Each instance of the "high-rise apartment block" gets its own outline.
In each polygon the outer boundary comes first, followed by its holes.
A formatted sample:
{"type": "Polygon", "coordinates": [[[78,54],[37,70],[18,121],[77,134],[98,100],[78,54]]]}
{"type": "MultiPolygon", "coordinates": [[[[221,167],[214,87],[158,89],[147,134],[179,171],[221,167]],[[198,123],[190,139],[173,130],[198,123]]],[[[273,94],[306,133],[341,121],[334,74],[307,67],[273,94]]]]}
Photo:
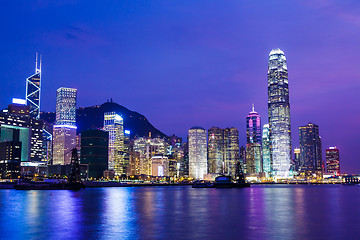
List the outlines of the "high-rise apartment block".
{"type": "Polygon", "coordinates": [[[286,178],[290,176],[291,158],[291,135],[290,112],[289,90],[288,81],[288,74],[286,58],[284,52],[279,49],[274,49],[269,53],[268,70],[268,108],[269,126],[270,140],[271,158],[273,174],[275,177],[286,178]]]}
{"type": "Polygon", "coordinates": [[[207,141],[206,130],[200,127],[194,127],[189,130],[188,136],[189,160],[189,177],[192,178],[199,179],[203,179],[205,173],[206,175],[207,173],[207,141]]]}
{"type": "Polygon", "coordinates": [[[61,87],[62,88],[57,89],[56,106],[56,125],[53,126],[53,164],[56,165],[58,164],[63,165],[70,164],[71,160],[71,150],[76,147],[76,111],[77,93],[77,89],[61,87]]]}
{"type": "Polygon", "coordinates": [[[340,174],[340,164],[339,149],[335,147],[329,147],[329,149],[326,149],[326,166],[327,172],[332,173],[337,176],[341,175],[340,174]]]}
{"type": "Polygon", "coordinates": [[[310,123],[305,126],[300,126],[299,129],[300,154],[300,166],[302,171],[311,171],[313,172],[318,171],[322,171],[322,159],[321,142],[321,138],[319,134],[319,127],[315,124],[310,123]]]}

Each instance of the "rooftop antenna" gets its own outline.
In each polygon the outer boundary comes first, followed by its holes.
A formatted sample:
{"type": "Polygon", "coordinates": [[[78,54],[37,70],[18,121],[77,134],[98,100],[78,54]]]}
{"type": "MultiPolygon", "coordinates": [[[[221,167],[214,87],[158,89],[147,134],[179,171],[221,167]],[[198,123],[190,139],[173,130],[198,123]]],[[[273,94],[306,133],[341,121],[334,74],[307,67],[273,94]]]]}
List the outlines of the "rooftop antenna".
{"type": "Polygon", "coordinates": [[[254,108],[254,104],[252,104],[252,112],[255,112],[254,108]]]}
{"type": "Polygon", "coordinates": [[[42,55],[40,53],[40,61],[39,68],[39,72],[41,72],[42,62],[42,55]]]}
{"type": "Polygon", "coordinates": [[[36,60],[35,73],[40,73],[41,71],[42,57],[42,55],[39,56],[38,52],[36,52],[36,60]],[[38,65],[38,60],[39,62],[39,68],[38,65]]]}
{"type": "Polygon", "coordinates": [[[37,69],[38,63],[38,52],[36,52],[36,62],[35,69],[35,73],[37,73],[38,67],[37,69]]]}

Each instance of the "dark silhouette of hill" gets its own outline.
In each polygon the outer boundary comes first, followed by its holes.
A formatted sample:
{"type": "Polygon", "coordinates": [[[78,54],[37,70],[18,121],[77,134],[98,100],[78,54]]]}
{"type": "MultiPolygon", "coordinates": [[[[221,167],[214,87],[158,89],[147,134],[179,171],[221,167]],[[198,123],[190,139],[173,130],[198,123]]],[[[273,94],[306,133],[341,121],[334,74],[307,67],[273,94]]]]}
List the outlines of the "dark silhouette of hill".
{"type": "MultiPolygon", "coordinates": [[[[85,130],[98,128],[102,128],[104,123],[104,112],[115,112],[123,118],[124,122],[124,129],[129,130],[132,138],[136,136],[149,136],[149,131],[152,137],[165,137],[167,136],[154,127],[146,118],[146,117],[136,112],[130,110],[116,103],[112,102],[106,102],[105,104],[88,107],[81,107],[76,111],[77,119],[76,121],[78,129],[77,132],[80,133],[85,130]]],[[[55,113],[51,112],[42,112],[40,118],[50,123],[55,123],[55,113]]]]}

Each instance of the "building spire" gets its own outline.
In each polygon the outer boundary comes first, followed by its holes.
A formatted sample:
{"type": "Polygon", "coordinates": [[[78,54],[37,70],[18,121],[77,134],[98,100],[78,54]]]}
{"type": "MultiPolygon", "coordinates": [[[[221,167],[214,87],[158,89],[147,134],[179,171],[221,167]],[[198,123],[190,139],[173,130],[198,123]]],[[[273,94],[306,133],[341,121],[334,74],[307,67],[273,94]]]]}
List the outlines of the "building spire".
{"type": "Polygon", "coordinates": [[[37,69],[38,63],[38,52],[36,52],[36,62],[35,69],[35,73],[37,73],[38,67],[37,69]]]}
{"type": "Polygon", "coordinates": [[[254,104],[252,104],[252,112],[255,112],[254,108],[254,104]]]}
{"type": "Polygon", "coordinates": [[[35,73],[41,73],[42,56],[41,54],[39,55],[37,51],[36,54],[36,62],[35,69],[35,73]],[[38,60],[39,62],[39,67],[38,64],[38,60]]]}

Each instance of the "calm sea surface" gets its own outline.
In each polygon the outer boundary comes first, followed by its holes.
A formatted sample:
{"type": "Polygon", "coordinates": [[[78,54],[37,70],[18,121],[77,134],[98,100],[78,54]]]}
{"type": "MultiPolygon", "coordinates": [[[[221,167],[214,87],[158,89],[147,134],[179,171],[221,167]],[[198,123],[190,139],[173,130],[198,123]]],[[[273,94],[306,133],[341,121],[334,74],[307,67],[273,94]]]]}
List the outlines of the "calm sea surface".
{"type": "Polygon", "coordinates": [[[87,189],[82,191],[53,190],[45,191],[32,191],[0,190],[0,239],[360,239],[360,186],[341,186],[337,185],[325,186],[316,185],[312,186],[274,185],[272,186],[253,186],[247,189],[193,189],[189,187],[152,187],[106,188],[87,189]]]}

